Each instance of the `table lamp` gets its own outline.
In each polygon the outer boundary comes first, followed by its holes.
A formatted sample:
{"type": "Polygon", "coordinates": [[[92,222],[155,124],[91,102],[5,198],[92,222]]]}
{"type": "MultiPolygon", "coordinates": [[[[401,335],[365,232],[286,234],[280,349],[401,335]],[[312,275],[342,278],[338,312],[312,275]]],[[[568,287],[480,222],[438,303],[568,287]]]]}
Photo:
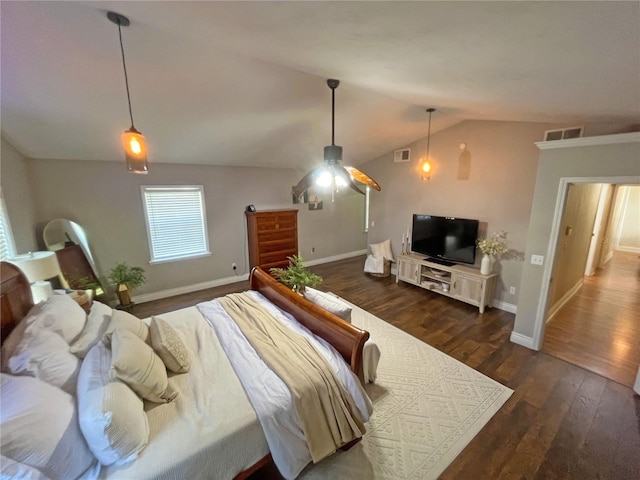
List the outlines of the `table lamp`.
{"type": "Polygon", "coordinates": [[[24,273],[31,285],[33,300],[36,304],[49,298],[53,293],[52,284],[46,280],[61,275],[59,266],[55,252],[47,251],[37,251],[11,258],[8,261],[18,267],[24,273]]]}

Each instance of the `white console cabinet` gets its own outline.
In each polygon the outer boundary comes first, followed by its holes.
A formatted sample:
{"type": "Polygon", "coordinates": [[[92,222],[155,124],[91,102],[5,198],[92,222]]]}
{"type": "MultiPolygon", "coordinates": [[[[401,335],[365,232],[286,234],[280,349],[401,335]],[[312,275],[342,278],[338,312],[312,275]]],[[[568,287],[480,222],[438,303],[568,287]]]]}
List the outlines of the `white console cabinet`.
{"type": "Polygon", "coordinates": [[[411,254],[398,256],[396,283],[400,280],[479,307],[480,314],[484,312],[485,307],[491,307],[498,275],[494,273],[482,275],[478,269],[468,266],[459,265],[447,266],[425,260],[425,255],[411,254]]]}

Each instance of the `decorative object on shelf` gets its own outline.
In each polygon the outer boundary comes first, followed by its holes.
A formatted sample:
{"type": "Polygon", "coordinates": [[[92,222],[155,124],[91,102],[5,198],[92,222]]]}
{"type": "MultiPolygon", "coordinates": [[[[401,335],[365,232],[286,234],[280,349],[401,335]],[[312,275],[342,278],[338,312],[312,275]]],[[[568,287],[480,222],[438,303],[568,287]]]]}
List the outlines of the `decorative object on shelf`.
{"type": "Polygon", "coordinates": [[[430,180],[431,170],[431,164],[429,161],[430,137],[431,125],[431,118],[432,114],[435,110],[435,108],[427,108],[426,110],[429,114],[428,133],[427,140],[427,144],[426,155],[425,159],[420,167],[421,175],[421,180],[430,180]]]}
{"type": "Polygon", "coordinates": [[[319,200],[317,196],[315,196],[313,201],[309,202],[308,203],[308,209],[311,210],[322,210],[323,208],[323,201],[319,200]]]}
{"type": "Polygon", "coordinates": [[[490,237],[481,239],[477,243],[478,247],[483,254],[483,257],[481,261],[481,266],[480,273],[484,275],[490,274],[492,271],[495,258],[508,251],[508,246],[507,233],[501,230],[493,233],[490,237]]]}
{"type": "Polygon", "coordinates": [[[130,291],[139,287],[146,282],[146,278],[144,274],[144,270],[140,267],[132,267],[123,262],[118,264],[113,268],[112,268],[108,276],[110,283],[115,286],[119,301],[121,306],[128,307],[134,303],[131,300],[130,291]]]}
{"type": "Polygon", "coordinates": [[[321,186],[331,186],[331,202],[335,201],[334,193],[338,191],[340,187],[344,187],[348,186],[359,193],[365,195],[365,192],[361,190],[355,182],[369,186],[379,191],[381,190],[380,185],[371,178],[362,172],[352,167],[341,165],[342,159],[342,147],[335,145],[335,90],[339,85],[339,81],[334,79],[330,79],[326,82],[332,92],[332,144],[324,147],[324,157],[325,165],[314,169],[304,176],[293,189],[292,193],[294,197],[298,197],[314,183],[321,186]]]}
{"type": "Polygon", "coordinates": [[[128,104],[131,123],[131,127],[123,133],[122,140],[128,171],[132,173],[144,174],[148,174],[147,151],[147,146],[145,137],[134,127],[127,72],[126,68],[125,57],[122,39],[121,27],[126,27],[131,24],[128,18],[115,12],[109,11],[106,15],[110,21],[118,25],[119,37],[124,73],[128,104]]]}
{"type": "Polygon", "coordinates": [[[323,279],[322,277],[308,270],[301,255],[294,255],[289,258],[289,264],[288,268],[271,268],[270,273],[275,279],[289,287],[294,291],[301,294],[307,286],[312,288],[322,283],[323,279]]]}
{"type": "Polygon", "coordinates": [[[8,261],[20,269],[25,275],[30,284],[34,303],[36,304],[49,298],[53,293],[53,289],[51,283],[47,280],[61,275],[59,266],[55,252],[47,251],[38,251],[10,258],[8,261]]]}
{"type": "MultiPolygon", "coordinates": [[[[293,204],[305,204],[309,203],[308,196],[308,192],[306,189],[300,196],[296,196],[292,194],[292,198],[293,204]]],[[[296,187],[292,187],[292,191],[293,193],[293,189],[296,187]]]]}

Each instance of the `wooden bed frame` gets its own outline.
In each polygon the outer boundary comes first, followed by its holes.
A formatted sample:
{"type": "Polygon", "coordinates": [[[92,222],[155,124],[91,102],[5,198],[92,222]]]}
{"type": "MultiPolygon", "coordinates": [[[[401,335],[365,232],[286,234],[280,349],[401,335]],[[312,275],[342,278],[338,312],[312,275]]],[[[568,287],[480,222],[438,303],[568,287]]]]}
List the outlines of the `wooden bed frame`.
{"type": "MultiPolygon", "coordinates": [[[[369,333],[346,322],[302,297],[274,279],[259,267],[255,267],[250,274],[250,288],[259,292],[277,306],[295,316],[297,320],[315,334],[325,339],[340,353],[352,370],[364,385],[363,347],[369,337],[369,333]]],[[[33,306],[30,284],[24,274],[15,266],[6,262],[0,262],[0,270],[1,338],[3,343],[8,335],[33,306]]],[[[254,465],[236,476],[235,480],[245,479],[255,472],[273,463],[269,453],[254,465]]],[[[356,439],[341,448],[345,451],[360,440],[356,439]]]]}

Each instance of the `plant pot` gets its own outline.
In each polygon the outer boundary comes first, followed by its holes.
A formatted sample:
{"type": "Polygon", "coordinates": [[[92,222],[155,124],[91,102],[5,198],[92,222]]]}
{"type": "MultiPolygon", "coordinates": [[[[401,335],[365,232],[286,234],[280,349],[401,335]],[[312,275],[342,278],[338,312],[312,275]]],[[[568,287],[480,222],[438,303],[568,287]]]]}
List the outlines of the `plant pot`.
{"type": "Polygon", "coordinates": [[[492,271],[492,266],[493,262],[491,256],[487,254],[484,254],[482,258],[481,263],[480,273],[483,275],[487,275],[491,273],[492,271]]]}
{"type": "Polygon", "coordinates": [[[122,283],[117,286],[117,293],[120,304],[124,306],[130,305],[132,303],[131,299],[130,292],[126,284],[122,283]]]}

